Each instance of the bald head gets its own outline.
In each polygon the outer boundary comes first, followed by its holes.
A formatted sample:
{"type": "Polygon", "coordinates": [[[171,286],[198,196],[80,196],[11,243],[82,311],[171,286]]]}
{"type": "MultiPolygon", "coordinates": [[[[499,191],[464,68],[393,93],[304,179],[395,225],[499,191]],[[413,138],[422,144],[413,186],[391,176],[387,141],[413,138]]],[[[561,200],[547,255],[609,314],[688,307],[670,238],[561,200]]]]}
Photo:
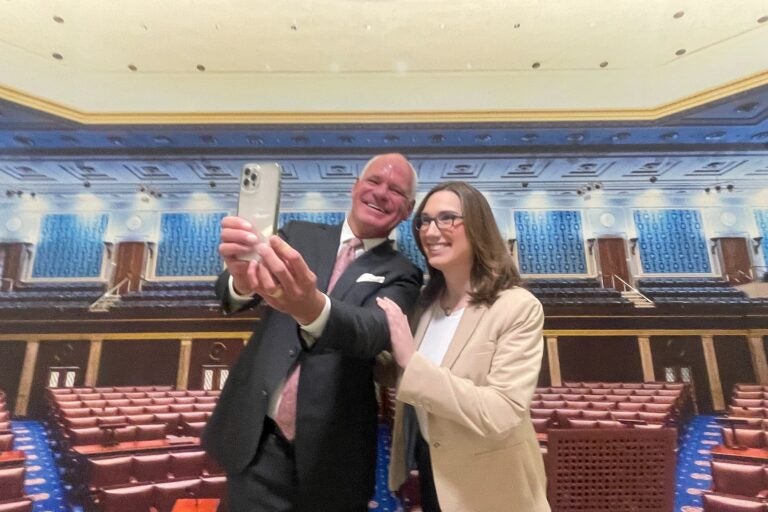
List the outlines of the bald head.
{"type": "Polygon", "coordinates": [[[357,238],[386,238],[394,227],[409,216],[413,208],[417,177],[414,169],[403,155],[396,153],[374,156],[365,166],[359,178],[352,188],[352,205],[347,220],[357,238]]]}
{"type": "Polygon", "coordinates": [[[407,188],[409,200],[413,200],[415,197],[418,179],[415,169],[405,156],[399,153],[390,153],[373,156],[366,164],[361,173],[360,178],[361,180],[370,169],[380,167],[394,169],[403,169],[407,170],[410,177],[410,182],[407,188]]]}

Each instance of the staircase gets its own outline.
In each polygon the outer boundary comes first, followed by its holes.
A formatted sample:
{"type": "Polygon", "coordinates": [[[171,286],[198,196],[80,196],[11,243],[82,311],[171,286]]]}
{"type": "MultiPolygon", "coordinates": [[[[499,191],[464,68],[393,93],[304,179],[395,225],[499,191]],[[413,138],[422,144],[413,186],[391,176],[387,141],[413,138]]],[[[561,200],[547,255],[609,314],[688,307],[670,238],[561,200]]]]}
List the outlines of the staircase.
{"type": "Polygon", "coordinates": [[[655,304],[649,299],[637,291],[637,290],[631,289],[626,291],[622,291],[621,295],[628,300],[633,303],[634,307],[639,308],[654,308],[655,304]]]}

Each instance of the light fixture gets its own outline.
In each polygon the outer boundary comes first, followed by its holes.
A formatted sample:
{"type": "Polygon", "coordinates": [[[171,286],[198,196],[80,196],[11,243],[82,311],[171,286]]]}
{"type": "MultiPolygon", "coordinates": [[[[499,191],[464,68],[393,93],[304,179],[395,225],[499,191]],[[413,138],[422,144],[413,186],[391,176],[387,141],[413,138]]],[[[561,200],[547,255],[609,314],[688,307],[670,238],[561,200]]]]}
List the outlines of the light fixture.
{"type": "Polygon", "coordinates": [[[591,256],[593,254],[594,246],[596,242],[596,239],[594,238],[590,238],[585,241],[587,241],[588,251],[591,256]]]}
{"type": "Polygon", "coordinates": [[[718,244],[718,239],[714,238],[711,238],[710,241],[710,245],[711,253],[714,254],[715,254],[718,244]]]}
{"type": "Polygon", "coordinates": [[[515,250],[515,246],[517,241],[515,238],[511,238],[507,240],[508,247],[510,255],[514,255],[515,250]]]}
{"type": "Polygon", "coordinates": [[[638,241],[638,238],[634,237],[629,239],[630,247],[630,251],[633,256],[636,252],[637,245],[638,241]]]}
{"type": "Polygon", "coordinates": [[[758,254],[759,252],[760,247],[762,243],[763,238],[762,236],[752,237],[753,250],[755,254],[758,254]]]}

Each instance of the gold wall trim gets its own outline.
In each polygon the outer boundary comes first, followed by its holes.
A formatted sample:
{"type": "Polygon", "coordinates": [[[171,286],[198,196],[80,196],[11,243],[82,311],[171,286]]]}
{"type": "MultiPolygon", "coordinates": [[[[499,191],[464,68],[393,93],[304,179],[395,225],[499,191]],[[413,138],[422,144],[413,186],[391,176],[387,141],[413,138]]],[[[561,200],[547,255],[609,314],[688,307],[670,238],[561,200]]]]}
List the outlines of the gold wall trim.
{"type": "Polygon", "coordinates": [[[694,94],[672,102],[648,109],[543,110],[404,111],[384,112],[349,111],[345,112],[226,112],[208,113],[204,112],[186,113],[163,112],[157,113],[101,112],[87,112],[5,86],[0,86],[0,97],[11,102],[72,121],[88,125],[114,124],[119,125],[140,124],[144,125],[251,124],[311,124],[362,123],[366,124],[413,123],[540,122],[607,121],[652,121],[764,85],[768,84],[768,70],[694,94]]]}
{"type": "Polygon", "coordinates": [[[121,341],[154,340],[163,341],[189,339],[217,339],[221,338],[232,339],[239,339],[251,337],[252,331],[220,331],[218,332],[154,332],[132,333],[111,332],[107,333],[61,333],[39,334],[24,334],[14,335],[0,334],[0,341],[16,341],[25,342],[33,340],[43,343],[61,341],[98,339],[102,341],[121,341]]]}
{"type": "MultiPolygon", "coordinates": [[[[248,340],[253,331],[225,331],[177,332],[155,331],[136,333],[108,332],[69,333],[46,333],[0,334],[0,341],[11,341],[26,342],[33,339],[42,343],[49,342],[75,340],[90,340],[96,338],[106,341],[165,340],[180,340],[184,338],[199,339],[212,339],[219,338],[248,340]]],[[[561,337],[565,336],[594,338],[599,337],[615,337],[619,336],[628,337],[651,336],[734,336],[755,337],[768,336],[768,329],[682,329],[678,330],[670,329],[652,329],[648,330],[618,329],[592,330],[588,329],[578,330],[554,330],[544,329],[544,337],[561,337]]]]}

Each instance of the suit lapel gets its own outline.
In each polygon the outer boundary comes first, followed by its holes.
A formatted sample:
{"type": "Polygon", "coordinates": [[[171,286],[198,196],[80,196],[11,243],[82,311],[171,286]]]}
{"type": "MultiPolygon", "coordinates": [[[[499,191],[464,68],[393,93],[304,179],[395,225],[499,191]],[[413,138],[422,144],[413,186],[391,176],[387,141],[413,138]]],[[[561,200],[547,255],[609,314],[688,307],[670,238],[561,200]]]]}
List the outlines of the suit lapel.
{"type": "Polygon", "coordinates": [[[328,233],[321,241],[321,246],[319,251],[314,255],[315,265],[310,264],[317,276],[318,289],[326,290],[329,283],[338,250],[341,233],[342,225],[331,226],[327,225],[320,225],[328,233]]]}
{"type": "MultiPolygon", "coordinates": [[[[375,272],[376,269],[382,262],[389,261],[389,257],[393,251],[390,241],[386,241],[381,244],[365,252],[355,259],[345,270],[336,283],[332,291],[331,296],[337,298],[343,298],[349,289],[353,287],[358,277],[364,272],[375,272]]],[[[329,271],[327,280],[330,280],[330,276],[335,260],[330,263],[331,271],[329,271]]]]}
{"type": "Polygon", "coordinates": [[[475,330],[479,324],[481,319],[487,310],[487,306],[481,305],[469,305],[465,310],[462,316],[456,331],[441,363],[441,366],[451,368],[454,364],[466,345],[475,330]]]}

